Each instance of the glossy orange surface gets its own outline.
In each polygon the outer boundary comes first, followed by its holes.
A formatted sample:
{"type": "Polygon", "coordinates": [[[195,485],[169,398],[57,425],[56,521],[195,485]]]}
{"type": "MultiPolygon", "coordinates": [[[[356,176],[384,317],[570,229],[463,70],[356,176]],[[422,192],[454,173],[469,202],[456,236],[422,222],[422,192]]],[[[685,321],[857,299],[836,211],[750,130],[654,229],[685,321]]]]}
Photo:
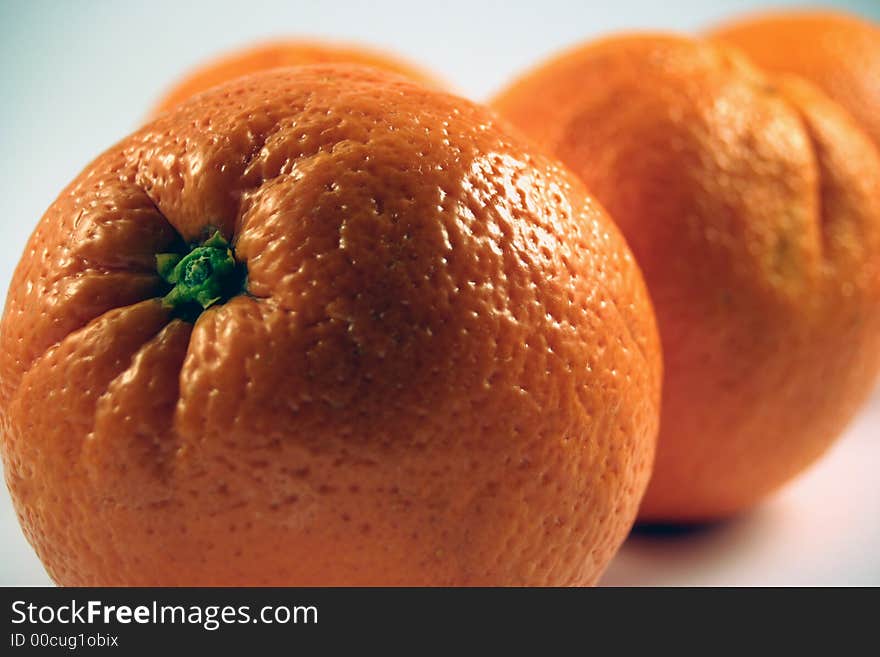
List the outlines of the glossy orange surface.
{"type": "Polygon", "coordinates": [[[7,480],[24,530],[55,581],[67,585],[322,585],[399,584],[581,585],[594,583],[628,533],[650,473],[658,423],[661,365],[653,314],[639,269],[613,223],[570,174],[497,125],[493,114],[478,105],[369,69],[327,65],[250,76],[196,97],[130,136],[92,162],[44,214],[15,273],[0,331],[0,415],[7,480]],[[218,227],[248,271],[247,293],[208,308],[192,324],[169,317],[153,255],[170,249],[178,235],[191,242],[210,233],[218,227]]]}
{"type": "Polygon", "coordinates": [[[674,36],[638,34],[608,38],[568,52],[519,79],[493,102],[500,112],[579,175],[622,229],[644,272],[657,313],[665,362],[664,394],[656,469],[640,514],[651,521],[701,521],[727,516],[752,506],[813,462],[832,444],[868,394],[880,366],[880,155],[869,138],[843,109],[805,81],[788,76],[766,76],[738,54],[703,41],[674,36]]]}

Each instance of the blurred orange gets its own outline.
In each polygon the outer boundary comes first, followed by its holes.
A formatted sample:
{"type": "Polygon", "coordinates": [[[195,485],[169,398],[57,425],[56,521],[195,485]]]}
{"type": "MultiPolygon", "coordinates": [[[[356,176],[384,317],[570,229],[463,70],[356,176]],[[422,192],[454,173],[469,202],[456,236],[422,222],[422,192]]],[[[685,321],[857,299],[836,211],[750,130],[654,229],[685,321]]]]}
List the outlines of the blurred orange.
{"type": "Polygon", "coordinates": [[[364,65],[399,74],[421,84],[438,89],[446,87],[436,77],[399,57],[361,46],[293,39],[258,44],[225,54],[193,70],[167,92],[152,111],[151,118],[175,106],[196,94],[238,77],[273,68],[315,64],[344,63],[364,65]]]}
{"type": "Polygon", "coordinates": [[[851,113],[879,146],[880,144],[880,27],[856,16],[824,10],[803,10],[768,13],[729,22],[714,29],[710,34],[716,40],[739,48],[764,70],[780,73],[794,73],[812,81],[851,113]]]}
{"type": "Polygon", "coordinates": [[[640,512],[644,521],[700,521],[729,516],[756,503],[818,458],[834,441],[868,394],[880,368],[880,153],[851,116],[812,84],[792,76],[763,74],[738,53],[707,41],[674,36],[638,34],[613,37],[577,48],[524,75],[493,101],[502,114],[575,171],[610,212],[630,243],[644,272],[655,305],[662,338],[665,367],[661,431],[654,475],[640,512]]]}

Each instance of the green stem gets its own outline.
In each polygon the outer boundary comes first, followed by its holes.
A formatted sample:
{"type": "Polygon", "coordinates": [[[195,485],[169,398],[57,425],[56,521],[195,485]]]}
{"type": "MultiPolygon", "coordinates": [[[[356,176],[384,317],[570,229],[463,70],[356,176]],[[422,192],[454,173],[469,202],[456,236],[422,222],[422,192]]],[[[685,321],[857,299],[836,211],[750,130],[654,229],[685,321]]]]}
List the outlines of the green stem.
{"type": "Polygon", "coordinates": [[[193,320],[205,309],[217,303],[222,302],[241,291],[243,278],[241,270],[236,263],[229,245],[218,230],[210,238],[200,245],[194,247],[185,255],[174,253],[156,254],[156,264],[158,273],[164,281],[173,286],[163,299],[163,304],[173,309],[183,317],[193,320]]]}

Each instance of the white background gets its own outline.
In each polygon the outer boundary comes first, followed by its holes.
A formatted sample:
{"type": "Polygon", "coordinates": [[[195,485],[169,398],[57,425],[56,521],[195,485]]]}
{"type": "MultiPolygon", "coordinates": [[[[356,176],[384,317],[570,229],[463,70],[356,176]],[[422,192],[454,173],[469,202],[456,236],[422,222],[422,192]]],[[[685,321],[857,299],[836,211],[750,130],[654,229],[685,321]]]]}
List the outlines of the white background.
{"type": "MultiPolygon", "coordinates": [[[[435,0],[431,2],[288,1],[275,3],[234,0],[208,2],[0,2],[0,290],[4,291],[30,231],[61,189],[90,159],[135,128],[164,89],[183,72],[211,55],[262,37],[295,35],[357,41],[397,52],[438,73],[463,95],[484,100],[515,74],[558,49],[604,32],[628,29],[697,30],[727,16],[766,5],[760,2],[727,0],[657,1],[650,0],[494,2],[435,0]]],[[[826,459],[755,512],[723,525],[685,532],[635,533],[607,573],[605,584],[771,584],[880,584],[880,391],[826,459]]],[[[4,486],[0,490],[0,585],[49,584],[48,578],[21,534],[4,486]]],[[[863,0],[831,3],[880,20],[880,1],[863,0]]]]}

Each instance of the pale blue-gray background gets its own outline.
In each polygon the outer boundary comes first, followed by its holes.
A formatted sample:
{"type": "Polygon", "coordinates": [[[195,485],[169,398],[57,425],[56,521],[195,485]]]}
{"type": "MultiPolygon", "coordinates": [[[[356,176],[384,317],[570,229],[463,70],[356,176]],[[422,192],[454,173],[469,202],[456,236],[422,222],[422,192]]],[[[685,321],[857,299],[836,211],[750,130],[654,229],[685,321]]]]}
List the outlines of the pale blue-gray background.
{"type": "MultiPolygon", "coordinates": [[[[133,2],[18,2],[0,0],[0,296],[4,293],[24,243],[45,208],[90,159],[135,128],[163,90],[184,71],[216,53],[262,37],[295,35],[357,41],[395,51],[437,72],[464,95],[483,100],[521,70],[562,47],[607,31],[631,29],[697,30],[736,13],[771,6],[763,2],[726,0],[657,1],[649,0],[494,2],[436,0],[432,2],[322,0],[184,2],[152,0],[133,2]]],[[[871,405],[825,461],[754,514],[723,527],[684,537],[636,536],[627,544],[606,578],[608,583],[771,584],[880,584],[880,437],[880,397],[876,393],[871,405]]],[[[47,577],[21,535],[4,487],[0,489],[0,585],[49,583],[47,577]]],[[[880,0],[824,3],[880,20],[880,0]]],[[[777,2],[773,6],[799,6],[801,2],[777,2]]]]}

